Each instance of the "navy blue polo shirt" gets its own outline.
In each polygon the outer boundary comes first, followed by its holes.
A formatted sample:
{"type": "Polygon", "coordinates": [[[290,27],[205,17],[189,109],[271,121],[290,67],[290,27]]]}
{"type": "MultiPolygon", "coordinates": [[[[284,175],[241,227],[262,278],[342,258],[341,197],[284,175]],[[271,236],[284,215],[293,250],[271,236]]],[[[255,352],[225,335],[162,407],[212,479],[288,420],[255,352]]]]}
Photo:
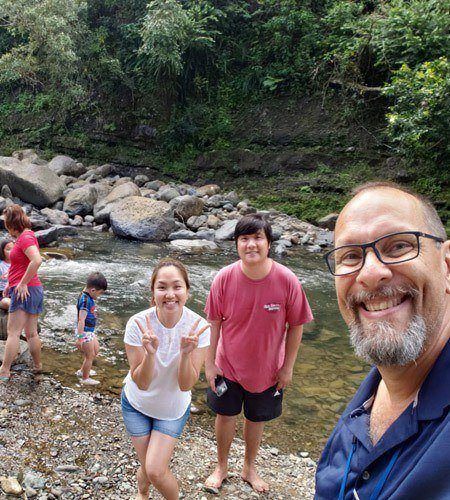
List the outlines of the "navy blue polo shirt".
{"type": "Polygon", "coordinates": [[[381,378],[379,371],[374,367],[361,385],[353,399],[341,417],[327,443],[317,468],[315,500],[337,500],[347,466],[348,472],[344,496],[345,500],[355,499],[366,500],[372,499],[377,485],[383,484],[377,498],[381,499],[426,500],[450,500],[450,341],[448,341],[422,386],[415,401],[410,405],[388,429],[374,447],[369,436],[369,400],[375,393],[381,378]]]}

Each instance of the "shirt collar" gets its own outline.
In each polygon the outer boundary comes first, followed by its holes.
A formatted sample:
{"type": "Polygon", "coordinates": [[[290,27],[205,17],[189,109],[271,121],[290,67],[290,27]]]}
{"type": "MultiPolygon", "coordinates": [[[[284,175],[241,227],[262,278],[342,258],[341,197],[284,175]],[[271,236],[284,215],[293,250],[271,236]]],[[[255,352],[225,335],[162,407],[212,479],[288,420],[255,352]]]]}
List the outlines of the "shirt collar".
{"type": "Polygon", "coordinates": [[[441,417],[445,409],[450,406],[450,385],[449,381],[450,369],[450,340],[448,340],[424,382],[419,392],[417,408],[418,416],[419,420],[432,420],[441,417]]]}
{"type": "MultiPolygon", "coordinates": [[[[450,371],[450,340],[448,340],[422,385],[414,404],[417,408],[417,415],[419,420],[431,420],[439,418],[443,413],[446,407],[450,406],[450,385],[449,381],[450,371]]],[[[346,411],[344,416],[360,412],[365,413],[368,400],[374,395],[380,381],[381,376],[377,368],[373,367],[361,385],[346,411]]]]}

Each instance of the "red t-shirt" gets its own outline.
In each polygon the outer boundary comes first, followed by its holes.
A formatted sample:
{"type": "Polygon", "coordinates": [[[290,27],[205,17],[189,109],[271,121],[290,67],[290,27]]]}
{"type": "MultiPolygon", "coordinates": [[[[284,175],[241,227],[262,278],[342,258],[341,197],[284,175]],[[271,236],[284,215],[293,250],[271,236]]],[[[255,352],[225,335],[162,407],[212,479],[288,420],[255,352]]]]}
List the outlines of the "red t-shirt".
{"type": "Polygon", "coordinates": [[[270,273],[262,280],[252,280],[245,275],[241,268],[241,262],[239,261],[220,270],[212,283],[205,309],[208,320],[221,320],[221,331],[216,356],[216,364],[223,372],[225,377],[237,382],[247,390],[254,393],[262,392],[276,383],[278,371],[284,364],[286,324],[296,326],[313,321],[313,316],[300,282],[293,272],[281,264],[273,262],[270,273]]]}
{"type": "MultiPolygon", "coordinates": [[[[10,287],[17,286],[21,280],[27,269],[30,262],[29,258],[25,255],[25,250],[31,246],[36,246],[39,250],[39,244],[32,230],[25,230],[17,239],[10,254],[10,258],[11,264],[8,276],[8,283],[10,287]]],[[[27,285],[30,286],[40,286],[41,283],[36,273],[27,285]]]]}

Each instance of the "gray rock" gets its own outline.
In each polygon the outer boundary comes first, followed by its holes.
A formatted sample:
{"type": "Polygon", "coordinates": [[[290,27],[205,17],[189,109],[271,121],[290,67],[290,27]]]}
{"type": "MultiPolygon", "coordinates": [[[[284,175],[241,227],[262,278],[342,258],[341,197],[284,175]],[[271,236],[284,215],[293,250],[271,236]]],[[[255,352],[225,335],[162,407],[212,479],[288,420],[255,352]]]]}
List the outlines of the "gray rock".
{"type": "Polygon", "coordinates": [[[190,229],[196,230],[203,226],[207,224],[208,217],[204,215],[199,215],[201,216],[193,216],[188,218],[186,223],[187,227],[192,228],[190,229]]]}
{"type": "Polygon", "coordinates": [[[30,472],[26,472],[24,476],[22,484],[26,487],[32,488],[36,490],[40,490],[44,488],[46,483],[46,479],[35,474],[30,472]]]}
{"type": "Polygon", "coordinates": [[[120,177],[115,183],[115,187],[131,182],[133,182],[133,179],[130,177],[120,177]]]}
{"type": "Polygon", "coordinates": [[[40,214],[34,214],[30,217],[30,221],[32,226],[32,230],[34,231],[38,231],[47,229],[51,227],[51,224],[48,222],[46,217],[40,214]]]}
{"type": "Polygon", "coordinates": [[[220,228],[215,231],[215,240],[218,241],[232,240],[234,236],[234,232],[237,222],[237,220],[229,220],[224,223],[220,228]]]}
{"type": "Polygon", "coordinates": [[[230,203],[225,203],[223,206],[223,210],[227,211],[228,212],[233,212],[234,210],[234,206],[230,203]]]}
{"type": "Polygon", "coordinates": [[[226,202],[223,197],[222,195],[216,194],[206,200],[205,204],[207,207],[211,207],[218,208],[223,206],[226,202]]]}
{"type": "Polygon", "coordinates": [[[46,166],[29,163],[24,163],[14,160],[15,163],[3,162],[0,156],[0,185],[8,184],[13,195],[40,208],[46,207],[53,204],[63,196],[64,185],[56,174],[46,166]]]}
{"type": "Polygon", "coordinates": [[[133,196],[141,196],[141,192],[138,186],[132,182],[127,182],[115,186],[109,194],[104,198],[98,201],[93,210],[94,218],[97,223],[105,223],[109,222],[110,214],[113,208],[123,199],[133,196]]]}
{"type": "Polygon", "coordinates": [[[216,215],[210,214],[207,218],[207,226],[213,229],[217,229],[219,226],[221,222],[221,221],[216,215]]]}
{"type": "Polygon", "coordinates": [[[38,231],[35,231],[35,235],[39,244],[39,246],[44,247],[48,246],[48,245],[54,241],[57,241],[58,237],[58,229],[55,227],[50,227],[50,228],[38,231]]]}
{"type": "Polygon", "coordinates": [[[100,224],[93,227],[93,230],[97,232],[107,232],[108,230],[108,225],[105,223],[101,224],[100,224]]]}
{"type": "Polygon", "coordinates": [[[54,210],[49,208],[45,208],[41,210],[41,214],[42,214],[46,217],[47,221],[53,224],[65,225],[69,223],[69,217],[67,213],[63,211],[59,210],[54,210]]]}
{"type": "Polygon", "coordinates": [[[167,203],[142,197],[134,196],[123,200],[112,210],[110,217],[111,228],[116,235],[132,239],[136,239],[142,241],[160,241],[167,240],[168,236],[177,228],[173,216],[173,211],[167,203]]]}
{"type": "Polygon", "coordinates": [[[287,255],[287,250],[285,245],[281,244],[277,244],[275,247],[274,251],[277,256],[283,256],[287,255]]]}
{"type": "Polygon", "coordinates": [[[152,180],[154,181],[147,182],[144,187],[148,189],[151,189],[155,191],[156,193],[164,184],[165,183],[159,180],[152,180]]]}
{"type": "Polygon", "coordinates": [[[3,198],[5,197],[0,197],[0,213],[8,206],[7,199],[3,198]]]}
{"type": "Polygon", "coordinates": [[[176,240],[192,240],[198,238],[197,234],[192,231],[186,230],[182,230],[176,231],[172,233],[168,236],[169,241],[176,240]]]}
{"type": "Polygon", "coordinates": [[[3,198],[5,198],[9,199],[13,198],[13,195],[9,186],[5,184],[5,185],[2,186],[1,193],[0,193],[3,198]]]}
{"type": "Polygon", "coordinates": [[[70,216],[79,215],[83,216],[92,213],[95,204],[97,200],[97,191],[93,185],[88,184],[80,188],[75,189],[67,195],[64,204],[64,211],[68,213],[70,216]]]}
{"type": "Polygon", "coordinates": [[[106,177],[112,174],[114,170],[114,166],[110,164],[103,164],[105,165],[98,166],[94,171],[95,174],[101,177],[106,177]]]}
{"type": "Polygon", "coordinates": [[[323,247],[331,246],[333,243],[333,232],[329,231],[321,230],[319,230],[316,235],[315,238],[315,243],[320,246],[323,247]]]}
{"type": "Polygon", "coordinates": [[[149,183],[149,178],[145,175],[136,175],[134,179],[135,184],[140,187],[145,185],[148,181],[149,183]]]}
{"type": "Polygon", "coordinates": [[[204,251],[217,250],[218,246],[212,241],[206,240],[198,240],[200,239],[190,240],[180,239],[178,240],[174,240],[170,242],[171,246],[180,251],[204,251]]]}
{"type": "Polygon", "coordinates": [[[10,494],[15,495],[17,496],[22,494],[23,490],[21,486],[15,477],[2,477],[0,481],[1,487],[4,493],[6,494],[10,494]]]}
{"type": "Polygon", "coordinates": [[[90,223],[94,222],[94,217],[91,215],[86,215],[84,219],[84,221],[90,223]]]}
{"type": "MultiPolygon", "coordinates": [[[[14,364],[28,364],[31,360],[31,356],[29,352],[28,345],[26,341],[20,340],[19,345],[19,353],[17,357],[14,362],[14,364]]],[[[6,341],[0,341],[0,362],[2,362],[4,357],[4,352],[6,341]]]]}
{"type": "Polygon", "coordinates": [[[215,230],[213,229],[202,229],[204,230],[200,230],[195,233],[197,237],[197,238],[205,240],[213,241],[215,237],[215,230]]]}
{"type": "Polygon", "coordinates": [[[179,192],[174,188],[170,187],[163,189],[158,192],[157,195],[159,199],[166,202],[170,202],[171,200],[180,196],[179,192]]]}
{"type": "Polygon", "coordinates": [[[48,167],[58,175],[62,175],[71,176],[77,177],[83,174],[87,171],[86,167],[81,163],[79,163],[67,156],[60,155],[55,157],[48,163],[48,167]]]}
{"type": "Polygon", "coordinates": [[[220,188],[218,185],[214,184],[208,184],[210,185],[205,185],[198,188],[196,188],[197,195],[200,197],[207,196],[212,196],[219,193],[220,192],[220,188]]]}
{"type": "Polygon", "coordinates": [[[309,245],[306,247],[309,252],[314,253],[318,253],[322,252],[322,248],[320,246],[316,245],[309,245]]]}
{"type": "Polygon", "coordinates": [[[252,214],[257,212],[257,209],[251,206],[245,204],[239,209],[239,213],[242,215],[247,215],[252,214]]]}
{"type": "Polygon", "coordinates": [[[240,200],[236,192],[234,191],[232,191],[230,192],[223,197],[234,206],[236,206],[239,202],[240,200]]]}
{"type": "Polygon", "coordinates": [[[27,160],[30,162],[35,162],[39,160],[39,159],[38,155],[34,149],[26,149],[22,150],[18,150],[12,153],[12,157],[19,160],[20,161],[27,160]]]}
{"type": "Polygon", "coordinates": [[[319,227],[331,230],[334,230],[335,225],[339,214],[337,213],[331,213],[327,215],[318,220],[317,223],[319,227]]]}
{"type": "Polygon", "coordinates": [[[195,196],[189,195],[185,195],[174,198],[170,201],[170,205],[173,210],[175,215],[183,221],[186,221],[190,218],[194,216],[198,216],[202,214],[204,205],[203,201],[199,198],[195,196]]]}
{"type": "Polygon", "coordinates": [[[64,464],[56,467],[55,470],[57,472],[66,472],[70,473],[77,472],[82,470],[81,467],[74,465],[68,464],[64,464]]]}
{"type": "Polygon", "coordinates": [[[97,200],[100,200],[104,198],[109,195],[113,188],[109,183],[104,180],[101,181],[96,183],[95,182],[94,186],[97,192],[97,200]]]}

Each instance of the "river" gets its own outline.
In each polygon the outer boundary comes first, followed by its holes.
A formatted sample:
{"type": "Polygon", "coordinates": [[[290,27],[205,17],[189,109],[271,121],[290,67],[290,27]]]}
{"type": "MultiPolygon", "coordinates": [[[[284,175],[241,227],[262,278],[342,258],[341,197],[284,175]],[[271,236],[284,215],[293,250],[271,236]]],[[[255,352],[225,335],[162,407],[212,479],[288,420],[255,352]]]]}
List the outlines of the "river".
{"type": "MultiPolygon", "coordinates": [[[[109,286],[108,293],[98,301],[99,314],[98,333],[102,353],[97,362],[98,377],[102,384],[98,390],[118,395],[127,369],[123,343],[124,327],[129,317],[148,306],[149,296],[148,283],[152,268],[158,259],[168,254],[168,245],[143,243],[122,240],[105,233],[82,230],[79,236],[61,243],[59,250],[67,254],[68,260],[51,259],[42,265],[40,273],[45,289],[45,310],[41,320],[44,345],[44,369],[65,385],[77,387],[77,380],[74,373],[79,367],[81,357],[74,349],[73,332],[76,310],[75,303],[87,276],[91,271],[102,271],[107,278],[109,286]]],[[[298,276],[306,292],[315,316],[315,322],[305,326],[303,341],[295,368],[293,385],[286,391],[283,416],[268,425],[264,441],[286,452],[308,451],[316,459],[339,416],[369,368],[354,358],[348,342],[347,330],[340,316],[335,298],[333,280],[327,271],[321,255],[312,254],[298,247],[287,257],[280,260],[298,276]]],[[[198,312],[202,312],[211,281],[218,270],[237,259],[233,246],[230,242],[221,253],[208,254],[183,255],[182,259],[189,271],[191,282],[191,297],[187,305],[198,312]]],[[[213,419],[204,402],[205,379],[203,375],[193,393],[193,401],[202,412],[195,416],[205,426],[212,425],[213,419]]]]}

